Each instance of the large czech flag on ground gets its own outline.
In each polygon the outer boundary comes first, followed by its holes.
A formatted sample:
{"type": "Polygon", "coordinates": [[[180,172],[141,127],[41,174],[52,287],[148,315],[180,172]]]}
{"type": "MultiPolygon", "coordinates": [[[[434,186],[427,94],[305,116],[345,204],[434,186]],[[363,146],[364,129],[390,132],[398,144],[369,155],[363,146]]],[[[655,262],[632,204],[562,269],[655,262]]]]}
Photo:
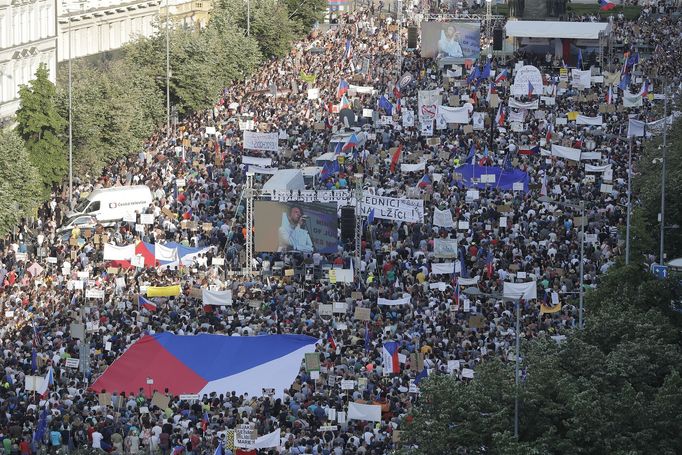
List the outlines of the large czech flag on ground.
{"type": "Polygon", "coordinates": [[[282,396],[284,389],[288,389],[297,377],[305,354],[315,351],[315,344],[320,340],[304,335],[274,335],[247,337],[237,337],[204,334],[193,336],[181,336],[170,333],[161,333],[141,338],[130,347],[93,383],[91,389],[97,392],[104,391],[131,394],[136,394],[142,389],[147,396],[154,390],[162,392],[166,389],[173,395],[188,394],[209,394],[213,392],[224,394],[234,391],[240,394],[247,393],[251,396],[261,396],[264,388],[274,388],[276,396],[282,396]],[[147,379],[153,379],[153,385],[147,385],[147,379]]]}

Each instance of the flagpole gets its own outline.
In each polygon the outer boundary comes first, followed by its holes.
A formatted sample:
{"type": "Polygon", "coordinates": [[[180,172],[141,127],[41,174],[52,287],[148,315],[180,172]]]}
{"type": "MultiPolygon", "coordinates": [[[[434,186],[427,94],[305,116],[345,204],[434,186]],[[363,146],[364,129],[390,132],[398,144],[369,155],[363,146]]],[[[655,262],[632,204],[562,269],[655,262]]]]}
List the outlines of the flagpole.
{"type": "Polygon", "coordinates": [[[630,240],[631,218],[631,186],[632,164],[632,156],[633,138],[631,135],[629,138],[628,167],[627,197],[627,208],[626,231],[626,248],[625,261],[626,265],[629,265],[630,257],[630,240]]]}

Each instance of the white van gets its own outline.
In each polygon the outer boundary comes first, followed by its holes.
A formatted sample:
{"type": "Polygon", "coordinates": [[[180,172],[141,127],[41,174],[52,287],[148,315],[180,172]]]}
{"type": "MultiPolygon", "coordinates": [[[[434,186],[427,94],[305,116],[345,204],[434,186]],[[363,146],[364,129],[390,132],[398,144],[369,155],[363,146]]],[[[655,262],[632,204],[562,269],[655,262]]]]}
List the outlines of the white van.
{"type": "Polygon", "coordinates": [[[144,185],[138,185],[136,186],[130,186],[96,189],[89,194],[86,199],[80,202],[75,208],[73,212],[67,213],[67,217],[72,218],[78,215],[87,215],[94,216],[99,222],[119,220],[123,219],[126,215],[143,212],[152,202],[152,194],[149,188],[144,185]]]}

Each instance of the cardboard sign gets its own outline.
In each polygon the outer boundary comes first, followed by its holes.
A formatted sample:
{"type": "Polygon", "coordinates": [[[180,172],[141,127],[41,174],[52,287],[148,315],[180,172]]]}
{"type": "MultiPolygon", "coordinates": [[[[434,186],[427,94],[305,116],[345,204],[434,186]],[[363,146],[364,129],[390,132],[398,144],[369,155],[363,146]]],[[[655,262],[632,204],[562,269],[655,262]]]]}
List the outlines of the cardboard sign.
{"type": "Polygon", "coordinates": [[[331,304],[320,304],[318,308],[318,312],[319,316],[332,316],[333,314],[333,305],[331,304]]]}
{"type": "Polygon", "coordinates": [[[363,298],[363,293],[358,291],[355,291],[351,292],[351,298],[354,300],[362,300],[363,298]]]}
{"type": "Polygon", "coordinates": [[[365,308],[357,307],[356,306],[354,314],[354,318],[357,320],[364,321],[370,321],[371,317],[371,313],[369,308],[365,308]]]}
{"type": "Polygon", "coordinates": [[[307,372],[315,371],[319,372],[320,368],[320,359],[318,353],[305,353],[305,367],[307,372]]]}
{"type": "Polygon", "coordinates": [[[112,406],[112,395],[109,393],[101,393],[99,394],[98,395],[98,401],[100,406],[112,406]]]}
{"type": "Polygon", "coordinates": [[[353,390],[355,387],[355,381],[351,380],[341,380],[340,386],[341,384],[341,390],[353,390]]]}
{"type": "Polygon", "coordinates": [[[234,437],[234,446],[240,448],[248,448],[252,447],[256,438],[255,431],[255,427],[253,427],[249,424],[238,425],[235,430],[234,437]]]}
{"type": "Polygon", "coordinates": [[[343,314],[347,312],[347,306],[346,302],[334,302],[332,305],[332,312],[334,313],[338,313],[343,314]]]}
{"type": "Polygon", "coordinates": [[[164,410],[168,409],[169,401],[170,403],[170,399],[169,397],[158,392],[154,392],[154,394],[152,398],[152,405],[154,405],[163,410],[164,410]]]}

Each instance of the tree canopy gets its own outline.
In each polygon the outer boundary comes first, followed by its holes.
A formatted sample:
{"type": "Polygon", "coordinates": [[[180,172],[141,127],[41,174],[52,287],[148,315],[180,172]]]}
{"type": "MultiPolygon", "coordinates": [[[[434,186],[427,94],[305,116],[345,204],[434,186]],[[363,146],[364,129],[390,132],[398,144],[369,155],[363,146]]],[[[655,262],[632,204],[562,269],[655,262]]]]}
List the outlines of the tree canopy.
{"type": "Polygon", "coordinates": [[[42,188],[41,178],[37,168],[32,164],[28,153],[21,138],[15,130],[5,129],[0,129],[0,195],[0,235],[4,235],[14,227],[20,224],[22,218],[33,215],[40,202],[40,195],[42,188]]]}
{"type": "MultiPolygon", "coordinates": [[[[682,453],[682,421],[678,418],[682,400],[682,317],[670,304],[681,299],[682,286],[679,276],[660,281],[648,272],[646,253],[657,252],[658,242],[657,212],[660,207],[660,164],[653,161],[660,156],[659,138],[644,147],[635,184],[640,200],[633,218],[633,252],[631,264],[625,267],[622,260],[599,279],[597,287],[587,293],[585,299],[586,317],[584,331],[574,329],[561,344],[548,336],[522,343],[522,363],[525,374],[518,391],[520,405],[519,440],[513,436],[514,420],[515,373],[513,362],[486,361],[477,368],[475,379],[467,384],[442,374],[432,376],[420,383],[421,397],[407,420],[404,453],[437,454],[448,453],[553,454],[671,454],[682,453]]],[[[682,166],[682,138],[679,120],[670,131],[667,184],[669,195],[666,208],[669,219],[682,220],[682,204],[679,197],[682,166]]],[[[678,233],[666,232],[669,258],[682,254],[678,233]]]]}
{"type": "Polygon", "coordinates": [[[52,185],[59,183],[68,170],[66,150],[62,137],[67,123],[63,116],[59,113],[56,103],[56,87],[48,78],[49,74],[46,64],[41,64],[36,71],[36,78],[30,81],[28,85],[21,86],[19,91],[20,107],[16,114],[16,119],[18,123],[17,131],[24,140],[30,156],[30,161],[38,168],[43,184],[43,195],[47,195],[52,185]]]}

